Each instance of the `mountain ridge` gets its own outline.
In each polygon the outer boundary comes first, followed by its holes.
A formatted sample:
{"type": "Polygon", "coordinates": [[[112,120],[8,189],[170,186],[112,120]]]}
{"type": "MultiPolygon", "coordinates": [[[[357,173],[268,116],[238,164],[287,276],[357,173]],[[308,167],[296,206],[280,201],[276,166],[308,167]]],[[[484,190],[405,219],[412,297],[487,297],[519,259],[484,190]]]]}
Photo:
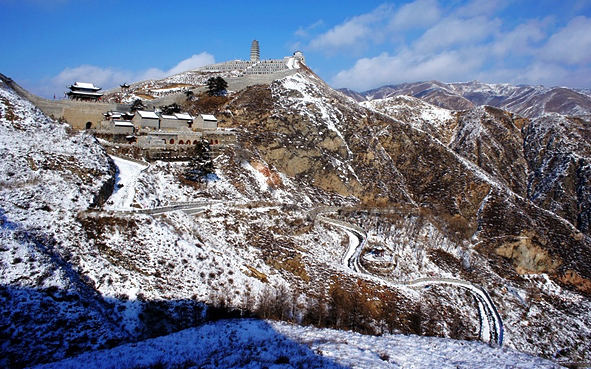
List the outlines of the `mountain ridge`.
{"type": "Polygon", "coordinates": [[[446,83],[438,81],[424,81],[426,82],[407,83],[396,85],[388,85],[362,92],[356,92],[346,89],[338,90],[359,102],[402,95],[407,95],[419,98],[434,105],[452,110],[463,110],[482,105],[488,105],[508,110],[528,118],[536,117],[553,112],[565,115],[590,117],[591,113],[591,96],[587,90],[580,90],[563,87],[548,87],[540,86],[501,84],[489,84],[476,81],[466,82],[446,83]]]}

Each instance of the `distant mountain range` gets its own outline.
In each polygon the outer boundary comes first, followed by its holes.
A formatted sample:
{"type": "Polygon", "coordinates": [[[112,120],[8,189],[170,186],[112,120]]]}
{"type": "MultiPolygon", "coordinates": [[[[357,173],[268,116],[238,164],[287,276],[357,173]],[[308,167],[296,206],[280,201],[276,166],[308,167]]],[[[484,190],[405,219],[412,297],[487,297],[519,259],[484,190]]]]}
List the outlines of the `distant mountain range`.
{"type": "Polygon", "coordinates": [[[484,105],[496,107],[513,112],[528,118],[538,117],[548,113],[557,113],[570,116],[591,116],[591,90],[577,90],[564,87],[552,87],[503,84],[488,84],[476,81],[460,83],[445,83],[437,81],[430,81],[426,82],[406,83],[398,85],[389,85],[363,92],[356,92],[349,89],[338,90],[359,102],[387,98],[402,95],[409,95],[443,108],[454,110],[464,110],[484,105]]]}

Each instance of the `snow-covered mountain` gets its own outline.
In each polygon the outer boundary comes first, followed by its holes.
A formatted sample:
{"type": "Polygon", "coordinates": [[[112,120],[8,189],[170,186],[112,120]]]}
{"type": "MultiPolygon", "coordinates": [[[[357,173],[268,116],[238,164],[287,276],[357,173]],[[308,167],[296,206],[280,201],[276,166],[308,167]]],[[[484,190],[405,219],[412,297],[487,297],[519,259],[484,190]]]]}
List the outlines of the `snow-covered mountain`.
{"type": "Polygon", "coordinates": [[[484,105],[496,107],[516,113],[528,118],[538,117],[548,113],[557,113],[570,116],[591,116],[591,95],[585,90],[578,90],[562,87],[553,87],[501,84],[488,84],[476,81],[461,83],[445,83],[437,81],[430,81],[426,82],[410,83],[385,86],[363,92],[356,92],[346,89],[340,91],[360,102],[370,100],[387,98],[402,95],[406,95],[416,97],[437,106],[453,110],[463,110],[484,105]]]}
{"type": "Polygon", "coordinates": [[[250,346],[241,355],[258,363],[296,366],[308,359],[317,366],[421,365],[425,345],[439,354],[441,365],[483,367],[482,354],[496,358],[494,363],[528,367],[553,364],[519,354],[512,350],[563,362],[590,360],[591,309],[591,242],[585,220],[588,209],[587,146],[579,140],[587,134],[585,121],[557,116],[528,121],[494,108],[476,108],[461,112],[448,111],[406,96],[363,107],[335,91],[307,69],[266,84],[253,85],[232,93],[217,112],[220,126],[236,128],[239,142],[224,149],[214,160],[217,179],[200,183],[187,181],[183,174],[189,163],[110,160],[99,141],[46,118],[5,84],[0,85],[2,171],[0,195],[2,242],[1,259],[1,365],[14,367],[53,362],[56,367],[92,362],[98,367],[169,365],[192,365],[200,358],[185,356],[191,342],[212,361],[198,364],[224,367],[219,347],[207,340],[209,330],[222,332],[214,342],[229,343],[230,350],[250,346]],[[268,355],[275,343],[242,345],[235,331],[260,330],[266,323],[248,321],[205,323],[220,318],[252,315],[297,323],[386,336],[382,338],[271,323],[264,334],[290,347],[268,355]],[[407,351],[395,350],[405,338],[393,334],[439,336],[463,341],[408,339],[418,361],[409,360],[407,351]],[[446,354],[466,346],[465,362],[446,354]],[[484,348],[486,342],[511,349],[484,348]],[[57,361],[87,352],[77,360],[57,361]],[[552,147],[560,134],[564,143],[552,147]]]}

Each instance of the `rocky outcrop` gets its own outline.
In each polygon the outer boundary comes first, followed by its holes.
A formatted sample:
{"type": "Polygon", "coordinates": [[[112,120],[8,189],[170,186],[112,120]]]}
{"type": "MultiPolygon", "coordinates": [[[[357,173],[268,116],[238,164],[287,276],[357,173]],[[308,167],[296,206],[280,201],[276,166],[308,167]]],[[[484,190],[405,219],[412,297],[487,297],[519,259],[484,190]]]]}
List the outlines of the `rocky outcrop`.
{"type": "Polygon", "coordinates": [[[589,235],[591,231],[591,147],[589,143],[591,138],[591,127],[588,121],[577,118],[554,115],[548,115],[531,121],[523,129],[525,157],[528,163],[529,173],[527,187],[528,198],[538,205],[554,213],[567,220],[583,233],[589,235]]]}
{"type": "Polygon", "coordinates": [[[516,271],[520,274],[537,273],[555,273],[561,263],[559,259],[551,257],[548,252],[541,247],[533,240],[536,236],[527,232],[522,236],[516,237],[508,242],[502,244],[494,251],[499,255],[513,260],[516,271]]]}
{"type": "Polygon", "coordinates": [[[517,127],[516,116],[505,111],[491,107],[482,107],[458,113],[458,125],[449,146],[455,152],[473,162],[492,176],[500,181],[512,191],[521,196],[526,196],[527,168],[527,163],[524,157],[523,144],[520,128],[517,127]]]}
{"type": "Polygon", "coordinates": [[[114,191],[116,180],[116,176],[117,168],[115,164],[112,159],[108,156],[109,168],[110,168],[107,175],[106,174],[106,179],[99,190],[94,196],[90,207],[99,207],[105,204],[114,191]]]}

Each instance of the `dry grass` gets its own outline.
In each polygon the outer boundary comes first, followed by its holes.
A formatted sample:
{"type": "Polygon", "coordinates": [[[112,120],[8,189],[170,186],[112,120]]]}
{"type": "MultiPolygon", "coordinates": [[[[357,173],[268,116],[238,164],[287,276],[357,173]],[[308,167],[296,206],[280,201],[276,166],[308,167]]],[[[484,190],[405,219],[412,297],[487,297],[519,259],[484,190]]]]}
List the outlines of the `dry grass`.
{"type": "Polygon", "coordinates": [[[140,92],[136,92],[135,95],[141,99],[152,100],[156,99],[156,98],[150,95],[140,92]]]}

